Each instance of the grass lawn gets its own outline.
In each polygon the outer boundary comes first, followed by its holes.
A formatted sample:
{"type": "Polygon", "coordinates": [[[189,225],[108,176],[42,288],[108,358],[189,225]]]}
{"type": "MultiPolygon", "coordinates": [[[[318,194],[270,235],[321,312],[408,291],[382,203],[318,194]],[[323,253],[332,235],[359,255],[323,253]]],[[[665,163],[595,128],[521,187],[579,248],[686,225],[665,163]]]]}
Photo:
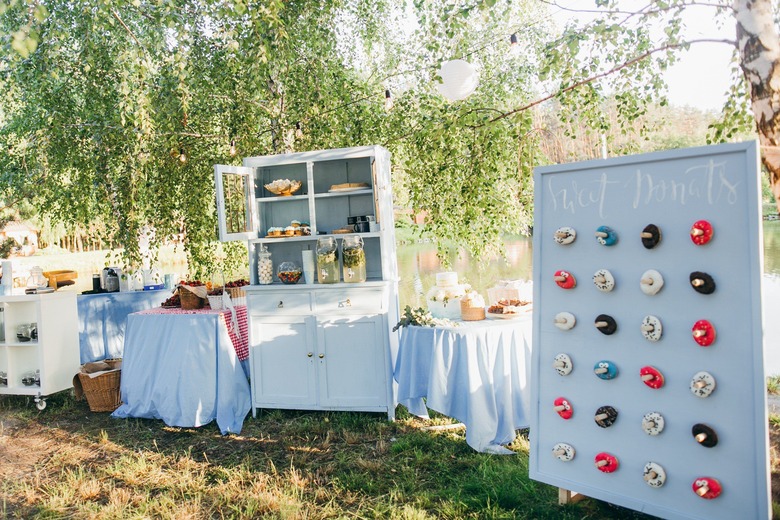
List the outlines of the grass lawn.
{"type": "Polygon", "coordinates": [[[333,412],[264,411],[255,419],[248,417],[241,435],[221,436],[214,423],[200,428],[172,428],[157,420],[113,419],[106,413],[91,413],[85,401],[76,402],[69,391],[50,396],[46,410],[39,412],[28,397],[0,395],[0,518],[304,518],[489,519],[500,518],[569,519],[649,518],[644,515],[592,499],[565,506],[557,506],[557,489],[528,479],[528,432],[521,432],[512,447],[516,457],[475,453],[465,442],[464,429],[429,431],[424,426],[453,422],[444,416],[425,421],[409,416],[401,406],[398,420],[391,424],[383,414],[333,412]]]}

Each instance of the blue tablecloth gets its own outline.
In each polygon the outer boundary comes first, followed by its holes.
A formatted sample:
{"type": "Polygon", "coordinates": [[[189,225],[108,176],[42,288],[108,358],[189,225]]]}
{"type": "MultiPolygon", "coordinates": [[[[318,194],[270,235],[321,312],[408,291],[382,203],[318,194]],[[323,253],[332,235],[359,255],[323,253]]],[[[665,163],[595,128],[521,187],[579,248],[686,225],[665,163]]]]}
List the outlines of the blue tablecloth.
{"type": "Polygon", "coordinates": [[[528,427],[530,418],[530,381],[532,320],[529,316],[511,320],[486,320],[474,322],[462,322],[456,327],[405,327],[402,332],[394,375],[398,385],[398,401],[405,406],[415,415],[427,418],[428,412],[423,398],[427,398],[427,407],[463,422],[466,427],[466,442],[477,451],[495,453],[514,453],[500,445],[510,443],[515,439],[517,429],[528,427]]]}
{"type": "Polygon", "coordinates": [[[221,434],[240,433],[245,418],[250,409],[250,389],[248,380],[232,344],[224,319],[216,310],[190,314],[155,314],[135,313],[128,316],[120,387],[122,404],[111,416],[121,418],[134,417],[162,419],[168,426],[195,427],[204,425],[216,419],[221,434]]]}
{"type": "Polygon", "coordinates": [[[79,322],[79,338],[81,363],[110,358],[123,357],[123,350],[126,318],[131,313],[158,306],[171,295],[171,290],[165,290],[120,292],[84,295],[77,295],[77,303],[79,322]]]}

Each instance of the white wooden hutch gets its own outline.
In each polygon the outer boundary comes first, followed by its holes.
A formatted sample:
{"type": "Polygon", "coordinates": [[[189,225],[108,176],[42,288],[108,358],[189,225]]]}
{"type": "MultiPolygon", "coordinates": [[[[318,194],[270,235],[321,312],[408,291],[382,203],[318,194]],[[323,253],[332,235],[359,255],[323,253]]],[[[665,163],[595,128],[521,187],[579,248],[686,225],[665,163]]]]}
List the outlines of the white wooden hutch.
{"type": "MultiPolygon", "coordinates": [[[[389,152],[379,145],[245,158],[242,166],[215,165],[220,240],[243,240],[247,241],[251,286],[246,286],[249,326],[251,387],[253,416],[258,408],[371,411],[387,413],[389,420],[394,419],[396,401],[392,373],[399,338],[392,329],[399,319],[398,289],[389,152]],[[257,261],[264,247],[271,253],[275,272],[280,262],[293,261],[301,266],[303,250],[316,250],[317,239],[347,226],[348,217],[374,215],[378,230],[360,233],[364,243],[367,267],[367,281],[362,283],[306,284],[303,278],[296,285],[282,284],[275,275],[271,285],[258,285],[257,261]],[[310,225],[311,235],[280,238],[266,238],[268,228],[289,226],[293,219],[310,225]],[[301,180],[302,188],[291,196],[276,196],[263,187],[277,179],[301,180]],[[348,183],[368,186],[346,189],[331,189],[348,183]]],[[[339,243],[345,234],[333,234],[339,243]]]]}

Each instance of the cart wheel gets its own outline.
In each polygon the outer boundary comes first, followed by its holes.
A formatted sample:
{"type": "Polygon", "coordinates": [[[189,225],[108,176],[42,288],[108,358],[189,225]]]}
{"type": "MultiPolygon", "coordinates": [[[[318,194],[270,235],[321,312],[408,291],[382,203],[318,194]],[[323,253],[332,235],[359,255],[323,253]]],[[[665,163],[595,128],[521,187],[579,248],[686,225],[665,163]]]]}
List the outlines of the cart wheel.
{"type": "Polygon", "coordinates": [[[35,400],[37,409],[41,411],[42,411],[46,408],[47,404],[44,398],[36,398],[35,400]]]}

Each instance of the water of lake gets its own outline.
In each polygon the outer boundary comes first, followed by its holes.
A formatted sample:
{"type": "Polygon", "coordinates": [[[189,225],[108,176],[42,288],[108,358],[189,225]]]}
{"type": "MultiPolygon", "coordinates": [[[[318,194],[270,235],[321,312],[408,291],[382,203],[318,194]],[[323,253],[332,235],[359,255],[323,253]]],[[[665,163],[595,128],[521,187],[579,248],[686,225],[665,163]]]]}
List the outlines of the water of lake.
{"type": "MultiPolygon", "coordinates": [[[[764,308],[765,366],[767,375],[780,375],[780,322],[777,318],[780,314],[780,221],[765,221],[763,225],[764,251],[764,275],[762,284],[764,308]]],[[[498,280],[511,279],[532,279],[532,238],[518,237],[507,242],[507,260],[494,260],[486,262],[476,262],[467,257],[452,259],[452,266],[450,270],[457,272],[462,283],[468,283],[483,295],[487,296],[487,289],[494,286],[498,280]],[[484,264],[481,270],[479,264],[484,264]]],[[[399,246],[397,254],[400,274],[399,293],[401,309],[408,305],[413,308],[425,306],[425,292],[435,285],[435,274],[443,269],[436,253],[436,246],[433,242],[416,244],[399,246]]]]}

